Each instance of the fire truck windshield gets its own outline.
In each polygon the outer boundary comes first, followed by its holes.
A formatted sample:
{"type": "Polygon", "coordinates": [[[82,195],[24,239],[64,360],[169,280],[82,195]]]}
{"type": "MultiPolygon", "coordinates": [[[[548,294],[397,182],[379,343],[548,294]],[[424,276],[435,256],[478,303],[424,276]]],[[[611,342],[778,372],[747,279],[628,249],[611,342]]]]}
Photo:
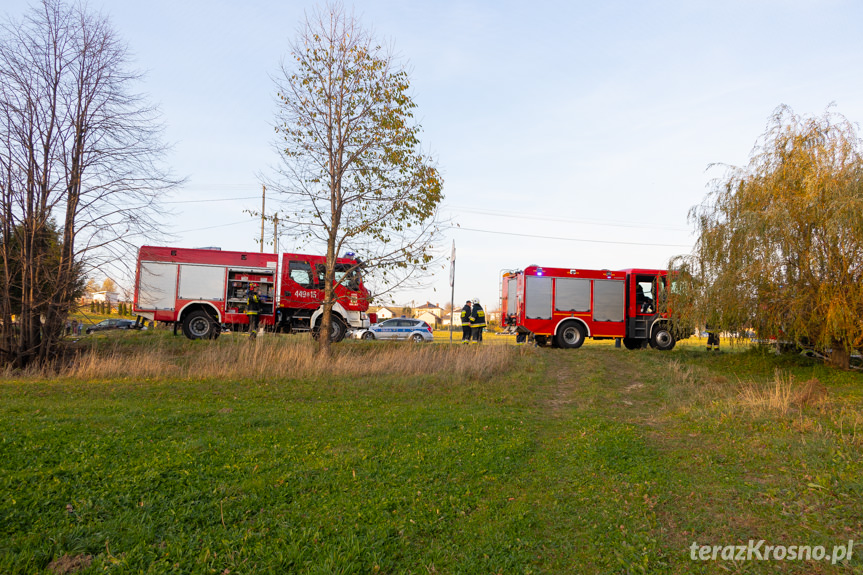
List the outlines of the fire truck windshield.
{"type": "Polygon", "coordinates": [[[345,286],[352,291],[358,291],[361,281],[361,276],[358,269],[349,269],[353,266],[346,264],[336,264],[335,277],[336,282],[345,286]]]}

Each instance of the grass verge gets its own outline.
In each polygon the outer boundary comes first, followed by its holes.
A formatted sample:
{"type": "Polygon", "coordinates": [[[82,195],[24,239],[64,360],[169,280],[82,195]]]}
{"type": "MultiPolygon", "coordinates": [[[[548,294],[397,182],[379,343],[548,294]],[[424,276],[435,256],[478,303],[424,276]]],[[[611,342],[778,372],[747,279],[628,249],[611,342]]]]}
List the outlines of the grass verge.
{"type": "Polygon", "coordinates": [[[690,545],[738,545],[763,538],[769,545],[838,545],[863,535],[863,461],[861,455],[863,376],[831,370],[801,358],[780,358],[751,351],[710,355],[693,346],[664,353],[618,349],[600,342],[574,351],[495,345],[422,345],[344,342],[326,364],[317,359],[311,342],[302,338],[223,339],[198,343],[146,331],[87,339],[88,350],[58,373],[7,373],[0,390],[0,573],[567,573],[862,572],[858,556],[849,561],[692,561],[690,545]]]}

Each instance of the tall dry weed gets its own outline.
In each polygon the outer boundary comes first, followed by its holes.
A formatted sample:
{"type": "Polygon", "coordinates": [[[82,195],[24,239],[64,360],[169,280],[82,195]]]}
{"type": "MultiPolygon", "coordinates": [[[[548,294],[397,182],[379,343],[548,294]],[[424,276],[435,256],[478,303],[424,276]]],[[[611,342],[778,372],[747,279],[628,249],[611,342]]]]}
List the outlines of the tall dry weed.
{"type": "Polygon", "coordinates": [[[753,412],[760,414],[771,412],[782,414],[787,414],[794,408],[802,408],[806,406],[825,402],[827,397],[827,390],[825,385],[815,378],[802,382],[796,382],[791,374],[776,370],[773,381],[765,385],[752,382],[741,382],[736,400],[737,404],[753,412]]]}
{"type": "Polygon", "coordinates": [[[844,404],[838,409],[834,410],[830,415],[830,419],[834,430],[833,432],[839,441],[851,447],[858,449],[863,448],[863,413],[857,408],[849,404],[844,404]]]}

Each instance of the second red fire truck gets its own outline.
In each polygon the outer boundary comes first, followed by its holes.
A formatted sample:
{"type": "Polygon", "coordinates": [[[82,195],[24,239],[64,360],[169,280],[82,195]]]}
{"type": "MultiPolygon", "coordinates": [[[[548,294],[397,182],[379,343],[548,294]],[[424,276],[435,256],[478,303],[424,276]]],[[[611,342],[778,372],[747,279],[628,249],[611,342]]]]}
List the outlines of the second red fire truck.
{"type": "MultiPolygon", "coordinates": [[[[205,339],[218,337],[223,325],[243,330],[248,324],[246,309],[247,295],[251,283],[257,284],[259,296],[263,302],[259,322],[265,329],[287,332],[315,331],[320,327],[323,310],[325,257],[304,254],[282,254],[280,266],[277,254],[147,246],[142,246],[139,251],[136,274],[133,312],[152,321],[171,322],[190,339],[205,339]]],[[[343,339],[348,329],[369,328],[369,293],[363,285],[358,260],[347,257],[336,260],[336,278],[331,339],[336,342],[343,339]]]]}
{"type": "Polygon", "coordinates": [[[501,307],[506,323],[518,333],[533,337],[538,345],[550,344],[562,348],[579,348],[587,338],[600,339],[620,338],[627,349],[637,349],[648,345],[658,350],[671,350],[677,341],[690,335],[676,326],[664,307],[670,286],[667,270],[654,269],[592,270],[546,267],[531,265],[520,271],[504,273],[502,284],[501,307]]]}

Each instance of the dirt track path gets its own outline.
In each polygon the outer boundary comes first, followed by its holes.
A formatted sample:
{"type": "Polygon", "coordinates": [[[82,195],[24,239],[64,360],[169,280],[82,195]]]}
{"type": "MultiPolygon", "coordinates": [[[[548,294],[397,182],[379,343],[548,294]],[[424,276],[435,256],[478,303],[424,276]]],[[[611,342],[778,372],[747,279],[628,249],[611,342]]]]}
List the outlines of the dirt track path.
{"type": "Polygon", "coordinates": [[[548,362],[547,374],[554,384],[544,405],[550,417],[561,418],[569,408],[597,410],[615,420],[643,423],[645,418],[650,418],[657,401],[649,379],[645,374],[656,368],[649,361],[648,351],[633,351],[604,348],[587,348],[576,350],[550,350],[546,358],[548,362]]]}

